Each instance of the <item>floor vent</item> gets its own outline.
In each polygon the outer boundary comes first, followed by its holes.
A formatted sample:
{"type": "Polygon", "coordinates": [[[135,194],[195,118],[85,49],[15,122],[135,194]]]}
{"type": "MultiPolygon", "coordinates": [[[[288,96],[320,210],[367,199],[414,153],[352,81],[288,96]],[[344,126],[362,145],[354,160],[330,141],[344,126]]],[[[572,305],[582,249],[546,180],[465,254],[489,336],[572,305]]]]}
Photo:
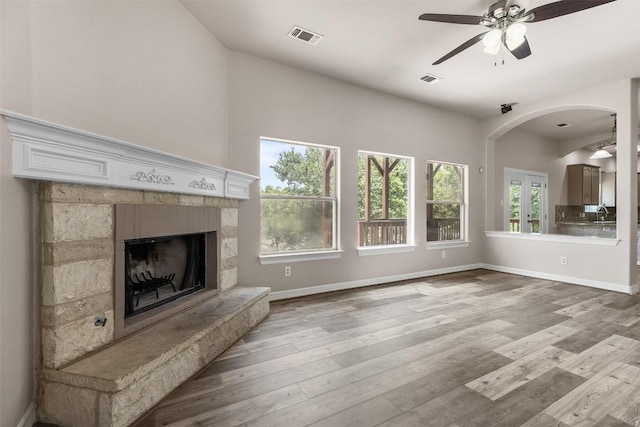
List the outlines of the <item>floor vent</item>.
{"type": "Polygon", "coordinates": [[[428,74],[420,78],[420,80],[429,84],[434,84],[440,82],[442,79],[438,77],[433,75],[428,74]]]}
{"type": "Polygon", "coordinates": [[[312,45],[316,45],[324,36],[302,28],[298,26],[294,26],[290,32],[289,31],[289,36],[295,38],[304,42],[312,45]]]}

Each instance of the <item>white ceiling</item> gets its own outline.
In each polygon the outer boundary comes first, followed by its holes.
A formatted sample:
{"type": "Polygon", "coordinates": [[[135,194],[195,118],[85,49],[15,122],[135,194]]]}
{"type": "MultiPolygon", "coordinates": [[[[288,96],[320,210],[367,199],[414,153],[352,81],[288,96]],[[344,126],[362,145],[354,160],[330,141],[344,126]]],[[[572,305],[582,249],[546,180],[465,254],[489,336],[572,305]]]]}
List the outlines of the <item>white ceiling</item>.
{"type": "MultiPolygon", "coordinates": [[[[482,31],[485,27],[418,21],[421,13],[436,13],[482,15],[493,0],[183,0],[186,8],[229,48],[421,102],[480,118],[500,115],[499,105],[505,103],[528,104],[615,80],[640,76],[640,26],[636,20],[640,15],[640,0],[620,0],[587,10],[541,22],[527,24],[527,35],[533,55],[519,61],[503,49],[497,57],[483,53],[481,42],[438,66],[431,65],[435,60],[482,31]],[[315,47],[287,36],[294,24],[326,36],[315,47]],[[433,86],[418,79],[428,73],[444,79],[433,86]]],[[[567,117],[549,117],[529,127],[541,135],[540,126],[565,121],[573,126],[561,130],[548,126],[544,128],[552,139],[574,138],[586,132],[608,132],[611,127],[609,113],[599,112],[597,117],[566,113],[567,117]],[[594,122],[603,123],[595,129],[594,122]]],[[[511,0],[528,10],[552,0],[511,0]]]]}
{"type": "Polygon", "coordinates": [[[596,135],[605,134],[610,137],[612,128],[614,124],[614,119],[609,111],[595,110],[569,110],[534,118],[519,126],[520,129],[530,133],[542,136],[548,139],[560,141],[584,138],[596,135]],[[561,122],[570,125],[566,127],[557,127],[561,122]]]}

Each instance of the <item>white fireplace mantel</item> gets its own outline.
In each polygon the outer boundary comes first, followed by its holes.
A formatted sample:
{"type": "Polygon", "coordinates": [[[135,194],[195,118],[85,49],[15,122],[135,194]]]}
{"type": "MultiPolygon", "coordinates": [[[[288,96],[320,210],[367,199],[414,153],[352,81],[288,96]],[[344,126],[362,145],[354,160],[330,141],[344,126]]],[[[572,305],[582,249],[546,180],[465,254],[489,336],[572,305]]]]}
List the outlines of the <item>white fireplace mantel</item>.
{"type": "Polygon", "coordinates": [[[7,122],[12,141],[13,163],[13,176],[37,180],[95,185],[243,199],[249,199],[249,185],[259,177],[191,160],[115,139],[59,125],[16,113],[2,110],[1,114],[7,122]]]}

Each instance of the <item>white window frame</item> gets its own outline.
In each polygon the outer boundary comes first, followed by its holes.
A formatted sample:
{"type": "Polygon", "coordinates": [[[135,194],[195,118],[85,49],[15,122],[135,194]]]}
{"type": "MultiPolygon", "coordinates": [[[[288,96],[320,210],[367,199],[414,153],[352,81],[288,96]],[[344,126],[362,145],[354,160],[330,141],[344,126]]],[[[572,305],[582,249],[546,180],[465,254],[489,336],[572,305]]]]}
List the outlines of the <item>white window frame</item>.
{"type": "MultiPolygon", "coordinates": [[[[451,204],[460,203],[460,239],[436,241],[428,241],[425,232],[426,249],[439,249],[461,247],[468,247],[470,242],[469,237],[469,166],[467,165],[448,161],[436,160],[427,160],[424,167],[428,168],[429,163],[449,165],[462,168],[463,175],[462,186],[462,200],[435,201],[426,199],[425,207],[431,204],[451,204]]],[[[426,180],[426,173],[425,176],[425,185],[430,185],[426,180]]],[[[425,209],[425,228],[427,219],[425,209]]]]}
{"type": "MultiPolygon", "coordinates": [[[[407,161],[407,201],[406,224],[406,243],[402,244],[381,245],[371,246],[357,246],[357,254],[360,256],[380,255],[398,253],[402,253],[415,251],[416,246],[414,236],[415,225],[414,204],[415,185],[414,174],[415,159],[413,157],[397,154],[377,152],[368,150],[358,150],[357,157],[359,162],[360,155],[370,155],[388,157],[401,159],[407,161]]],[[[356,233],[356,244],[359,244],[359,238],[356,233]]]]}
{"type": "MultiPolygon", "coordinates": [[[[260,190],[260,204],[262,204],[262,200],[271,199],[304,199],[324,201],[330,200],[335,203],[335,207],[332,220],[333,229],[332,238],[332,248],[325,248],[314,250],[284,251],[265,253],[259,253],[259,261],[263,265],[322,260],[340,258],[344,251],[340,249],[340,153],[339,147],[330,145],[313,143],[261,136],[260,139],[260,145],[264,141],[295,145],[303,147],[311,147],[334,150],[334,196],[297,196],[275,195],[263,195],[260,190]]],[[[260,158],[260,164],[262,167],[262,158],[260,158]]],[[[260,236],[262,236],[262,230],[260,230],[260,236]]]]}

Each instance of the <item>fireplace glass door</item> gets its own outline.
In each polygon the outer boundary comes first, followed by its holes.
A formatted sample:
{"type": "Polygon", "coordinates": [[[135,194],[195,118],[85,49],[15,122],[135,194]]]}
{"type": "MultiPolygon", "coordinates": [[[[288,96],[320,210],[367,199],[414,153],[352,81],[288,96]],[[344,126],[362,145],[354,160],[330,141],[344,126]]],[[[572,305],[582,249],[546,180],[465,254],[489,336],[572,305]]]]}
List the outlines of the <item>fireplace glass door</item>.
{"type": "Polygon", "coordinates": [[[205,287],[206,249],[206,233],[186,235],[170,236],[130,240],[125,240],[125,318],[130,317],[175,300],[205,287]]]}

